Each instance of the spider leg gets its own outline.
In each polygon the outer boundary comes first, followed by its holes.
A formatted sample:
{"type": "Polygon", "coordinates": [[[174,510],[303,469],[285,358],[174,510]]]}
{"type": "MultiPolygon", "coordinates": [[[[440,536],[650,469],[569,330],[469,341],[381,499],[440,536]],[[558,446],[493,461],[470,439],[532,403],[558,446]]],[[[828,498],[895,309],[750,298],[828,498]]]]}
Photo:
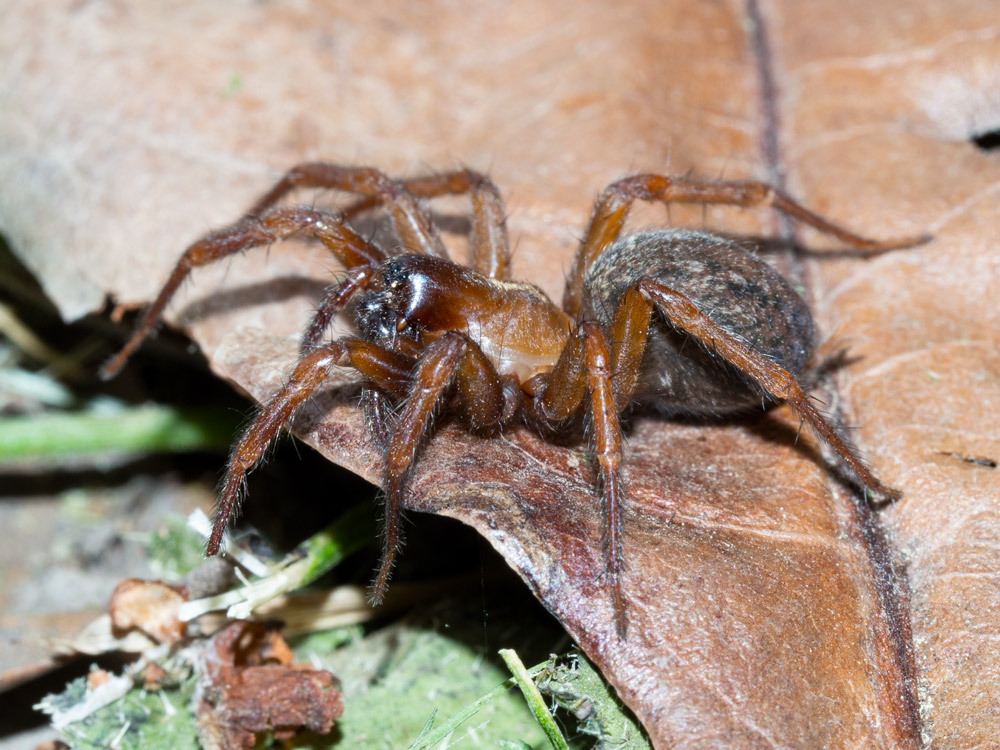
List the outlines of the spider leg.
{"type": "Polygon", "coordinates": [[[360,397],[360,405],[364,415],[368,432],[383,454],[387,449],[391,433],[391,427],[394,423],[394,408],[391,399],[384,393],[373,388],[364,388],[360,397]]]}
{"type": "MultiPolygon", "coordinates": [[[[408,178],[403,178],[398,181],[410,192],[418,198],[431,198],[449,194],[460,194],[469,192],[468,184],[484,176],[471,170],[462,169],[458,170],[440,172],[408,178]]],[[[382,202],[378,196],[366,196],[356,201],[343,209],[343,215],[347,218],[352,218],[360,214],[378,207],[382,202]]]]}
{"type": "MultiPolygon", "coordinates": [[[[619,317],[639,315],[623,308],[655,305],[673,326],[687,333],[740,370],[773,397],[787,402],[820,436],[838,455],[843,462],[866,489],[888,500],[899,498],[902,493],[885,485],[874,475],[847,440],[830,421],[821,414],[797,380],[795,376],[755,350],[715,323],[686,296],[654,279],[648,277],[638,281],[624,297],[616,314],[616,324],[619,317]]],[[[625,356],[641,356],[642,347],[630,344],[622,347],[630,352],[625,356]]]]}
{"type": "Polygon", "coordinates": [[[440,239],[432,227],[429,217],[419,206],[416,199],[403,182],[391,179],[378,169],[367,167],[349,167],[324,163],[304,163],[296,166],[289,170],[281,180],[250,209],[246,217],[252,218],[260,215],[295,189],[306,187],[335,189],[363,196],[389,206],[394,228],[399,238],[408,249],[443,258],[449,257],[440,239]]]}
{"type": "Polygon", "coordinates": [[[580,309],[586,272],[599,255],[619,236],[632,203],[637,200],[683,203],[722,204],[746,207],[773,206],[793,218],[859,249],[876,252],[922,244],[930,239],[929,235],[906,237],[880,241],[865,238],[844,229],[807,209],[777,189],[765,183],[756,181],[699,181],[681,178],[675,179],[660,174],[638,174],[614,182],[603,191],[595,206],[585,238],[577,254],[567,281],[563,302],[566,313],[576,316],[580,309]]]}
{"type": "MultiPolygon", "coordinates": [[[[412,194],[418,198],[431,198],[452,194],[469,194],[472,202],[470,267],[477,272],[491,278],[506,280],[510,279],[510,255],[503,201],[494,183],[484,175],[469,168],[400,180],[401,184],[412,194]]],[[[377,195],[362,198],[344,209],[344,218],[350,218],[365,211],[378,207],[382,202],[377,195]]]]}
{"type": "Polygon", "coordinates": [[[412,377],[412,386],[389,441],[386,456],[384,487],[386,494],[385,520],[382,557],[370,591],[370,601],[378,605],[383,599],[397,550],[401,540],[399,521],[406,476],[416,456],[420,443],[430,428],[435,412],[453,382],[457,383],[459,396],[474,429],[481,429],[498,424],[504,412],[504,395],[501,381],[493,366],[475,343],[464,334],[450,331],[430,344],[421,358],[412,377]]]}
{"type": "Polygon", "coordinates": [[[613,356],[605,333],[598,322],[590,321],[580,324],[550,374],[545,389],[536,396],[533,406],[542,416],[551,419],[565,419],[574,413],[586,398],[588,413],[592,421],[592,438],[598,463],[605,523],[602,529],[602,544],[618,635],[624,640],[627,626],[627,616],[621,581],[624,564],[624,549],[622,541],[622,509],[626,493],[621,473],[623,442],[613,379],[613,356]]]}
{"type": "Polygon", "coordinates": [[[368,286],[375,277],[375,266],[363,265],[349,269],[346,275],[339,283],[332,285],[325,290],[324,295],[304,334],[300,349],[300,356],[304,356],[317,348],[319,339],[336,316],[350,299],[361,290],[368,286]]]}
{"type": "Polygon", "coordinates": [[[245,219],[229,227],[212,233],[197,241],[186,249],[155,300],[145,312],[135,332],[123,347],[101,370],[101,377],[107,379],[115,375],[144,340],[154,329],[163,311],[179,287],[193,269],[246,250],[287,238],[298,233],[308,231],[318,238],[349,269],[361,266],[373,266],[383,261],[385,257],[382,251],[351,230],[339,217],[327,211],[299,207],[276,208],[256,218],[245,219]]]}
{"type": "Polygon", "coordinates": [[[289,423],[297,410],[316,390],[336,367],[345,366],[354,368],[367,377],[376,388],[392,394],[401,395],[407,391],[413,359],[357,338],[344,338],[311,352],[299,360],[290,378],[282,388],[264,404],[234,447],[221,488],[217,512],[207,548],[207,555],[214,555],[219,551],[224,533],[230,518],[238,508],[245,475],[259,460],[282,427],[289,423]]]}

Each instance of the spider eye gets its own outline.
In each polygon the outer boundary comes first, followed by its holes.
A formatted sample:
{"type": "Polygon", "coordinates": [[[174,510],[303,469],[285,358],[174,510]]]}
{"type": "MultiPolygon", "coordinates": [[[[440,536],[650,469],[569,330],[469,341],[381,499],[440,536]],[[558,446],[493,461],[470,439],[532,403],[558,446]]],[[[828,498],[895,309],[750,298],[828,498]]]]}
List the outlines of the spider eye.
{"type": "Polygon", "coordinates": [[[383,265],[382,270],[382,277],[384,288],[391,290],[396,290],[404,284],[406,276],[402,268],[400,268],[400,261],[393,259],[383,265]]]}

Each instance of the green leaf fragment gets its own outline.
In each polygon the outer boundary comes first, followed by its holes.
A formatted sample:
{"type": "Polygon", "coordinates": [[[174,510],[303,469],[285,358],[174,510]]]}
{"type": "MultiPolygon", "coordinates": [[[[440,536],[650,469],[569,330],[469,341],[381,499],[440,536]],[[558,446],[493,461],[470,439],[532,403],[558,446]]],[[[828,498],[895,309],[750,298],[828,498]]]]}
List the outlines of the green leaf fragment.
{"type": "Polygon", "coordinates": [[[529,707],[555,750],[569,750],[567,743],[531,677],[515,651],[508,649],[498,651],[501,657],[509,668],[529,707]]]}
{"type": "Polygon", "coordinates": [[[237,422],[231,411],[212,408],[190,409],[161,406],[143,406],[110,413],[96,412],[56,413],[0,419],[0,463],[21,459],[56,458],[72,455],[89,455],[113,452],[126,453],[177,452],[224,449],[230,444],[237,422]]]}

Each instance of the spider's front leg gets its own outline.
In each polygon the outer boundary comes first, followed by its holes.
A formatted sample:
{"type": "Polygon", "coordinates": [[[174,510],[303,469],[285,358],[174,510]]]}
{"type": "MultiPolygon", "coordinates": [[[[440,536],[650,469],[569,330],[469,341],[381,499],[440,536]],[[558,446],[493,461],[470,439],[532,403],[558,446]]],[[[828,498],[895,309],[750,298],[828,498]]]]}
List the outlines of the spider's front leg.
{"type": "Polygon", "coordinates": [[[363,265],[349,270],[343,279],[327,288],[307,328],[300,346],[300,357],[304,357],[318,348],[320,338],[334,319],[351,299],[373,281],[377,272],[375,266],[363,265]]]}
{"type": "Polygon", "coordinates": [[[502,381],[493,365],[476,344],[465,334],[449,331],[428,346],[412,374],[411,385],[401,412],[387,444],[384,480],[385,500],[385,520],[382,557],[371,588],[370,597],[373,604],[379,604],[383,599],[396,553],[401,541],[399,522],[406,477],[423,439],[430,429],[435,412],[454,382],[470,427],[474,430],[484,430],[498,425],[511,410],[505,407],[506,393],[502,381]]]}
{"type": "Polygon", "coordinates": [[[223,482],[212,532],[207,547],[207,555],[218,554],[229,519],[238,509],[246,473],[255,466],[280,430],[290,422],[299,407],[310,398],[336,367],[348,366],[358,370],[379,390],[401,397],[408,391],[413,360],[409,357],[357,338],[344,338],[314,350],[299,360],[290,378],[281,390],[264,403],[233,449],[223,482]]]}
{"type": "Polygon", "coordinates": [[[145,312],[135,332],[123,347],[101,370],[101,376],[106,379],[114,377],[131,355],[152,332],[168,303],[192,270],[255,247],[265,246],[303,232],[309,232],[319,239],[346,268],[373,267],[385,260],[384,253],[352,230],[337,216],[327,211],[302,207],[275,208],[258,217],[245,218],[231,226],[208,235],[187,248],[155,300],[145,312]]]}
{"type": "MultiPolygon", "coordinates": [[[[323,242],[348,270],[363,266],[376,266],[385,260],[385,254],[347,226],[343,218],[332,212],[306,207],[273,207],[296,188],[309,187],[334,189],[365,196],[365,200],[388,206],[395,230],[403,245],[413,251],[442,258],[448,255],[430,220],[404,182],[391,179],[377,169],[317,163],[295,166],[236,223],[202,238],[187,248],[155,300],[144,314],[136,331],[124,346],[100,371],[103,378],[113,377],[154,328],[170,300],[193,269],[258,246],[271,244],[299,233],[310,233],[323,242]]],[[[434,194],[450,192],[470,192],[473,197],[473,248],[478,263],[506,273],[508,252],[499,193],[488,179],[471,171],[463,171],[413,182],[418,189],[434,194]]],[[[305,348],[313,348],[327,322],[319,319],[338,302],[327,299],[306,335],[305,348]]]]}
{"type": "Polygon", "coordinates": [[[443,244],[431,225],[430,219],[418,204],[416,198],[407,188],[405,183],[390,178],[378,169],[367,167],[354,167],[319,162],[299,164],[288,171],[277,184],[253,206],[247,214],[247,218],[258,218],[293,190],[305,187],[333,189],[364,196],[362,203],[386,204],[389,208],[394,228],[403,245],[411,250],[447,259],[448,255],[443,244]]]}
{"type": "MultiPolygon", "coordinates": [[[[510,255],[504,207],[499,191],[493,182],[483,174],[471,169],[454,170],[398,180],[400,184],[411,194],[418,198],[432,198],[448,195],[469,194],[471,201],[470,268],[486,277],[504,280],[510,279],[510,255]]],[[[344,209],[343,214],[348,219],[379,206],[383,203],[377,195],[358,200],[344,209]]]]}

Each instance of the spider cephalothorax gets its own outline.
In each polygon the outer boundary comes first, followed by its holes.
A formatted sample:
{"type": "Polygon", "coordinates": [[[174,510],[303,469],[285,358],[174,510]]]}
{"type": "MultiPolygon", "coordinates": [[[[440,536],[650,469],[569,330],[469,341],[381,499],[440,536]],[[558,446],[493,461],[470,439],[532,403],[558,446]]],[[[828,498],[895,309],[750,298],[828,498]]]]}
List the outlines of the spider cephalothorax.
{"type": "Polygon", "coordinates": [[[602,542],[618,632],[624,636],[627,621],[622,586],[622,505],[627,499],[622,470],[621,413],[633,404],[653,404],[666,412],[717,415],[745,410],[762,401],[787,401],[824,439],[865,489],[888,499],[899,495],[874,476],[836,427],[816,409],[798,381],[813,351],[813,321],[804,303],[785,279],[734,241],[701,232],[665,230],[619,236],[633,200],[768,205],[856,247],[873,251],[916,244],[924,237],[877,243],[842,230],[762,183],[681,181],[654,174],[633,175],[610,185],[600,196],[568,280],[561,308],[536,286],[509,280],[509,255],[502,203],[493,183],[469,169],[397,182],[374,169],[308,164],[295,167],[236,224],[206,237],[189,247],[127,345],[103,370],[112,376],[154,327],[165,306],[191,269],[237,252],[300,233],[312,234],[329,248],[347,270],[343,279],[328,290],[303,338],[300,358],[287,384],[264,404],[233,450],[208,551],[215,555],[238,502],[244,474],[258,461],[272,439],[336,367],[353,367],[363,377],[362,401],[370,431],[385,453],[386,516],[383,555],[372,588],[372,600],[381,601],[400,539],[399,517],[406,476],[440,405],[458,408],[471,430],[485,433],[518,420],[536,428],[568,423],[581,414],[588,420],[605,520],[602,542]],[[418,199],[467,192],[472,202],[469,267],[452,262],[418,199]],[[381,206],[387,209],[405,254],[392,256],[351,229],[348,217],[381,206]],[[362,197],[341,214],[308,207],[274,207],[290,190],[299,187],[339,189],[362,197]],[[320,343],[331,319],[350,310],[357,335],[320,343]]]}

